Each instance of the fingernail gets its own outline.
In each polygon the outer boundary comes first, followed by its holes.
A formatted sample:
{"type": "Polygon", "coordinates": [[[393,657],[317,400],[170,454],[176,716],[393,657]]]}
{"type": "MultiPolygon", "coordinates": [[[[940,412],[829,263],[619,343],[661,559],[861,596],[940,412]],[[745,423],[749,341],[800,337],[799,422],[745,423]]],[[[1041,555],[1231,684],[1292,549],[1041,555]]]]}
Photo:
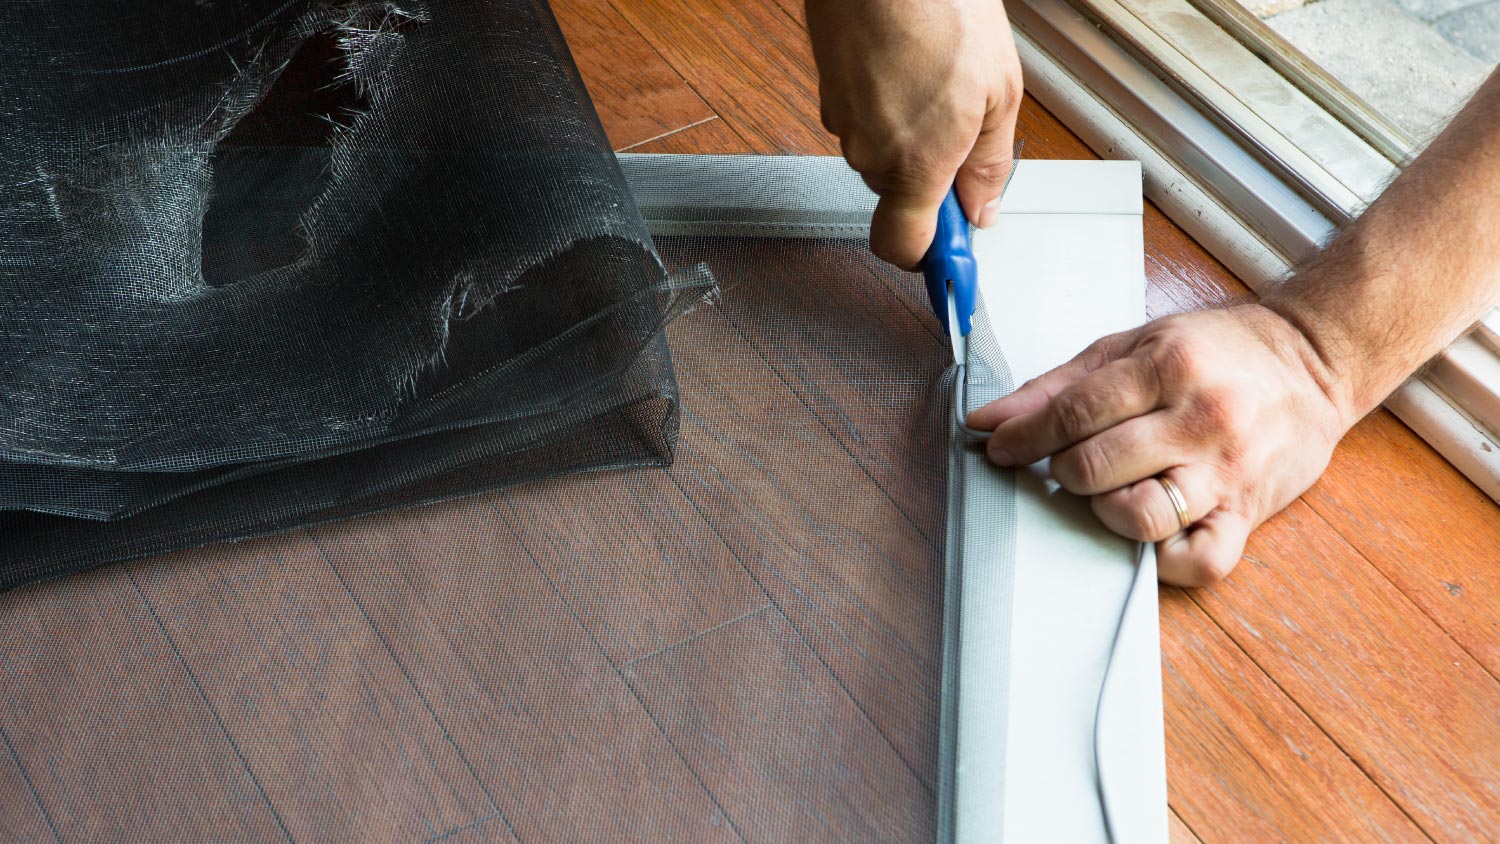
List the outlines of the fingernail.
{"type": "Polygon", "coordinates": [[[998,217],[1000,206],[1001,197],[996,197],[984,205],[981,211],[978,225],[981,228],[988,228],[994,225],[998,217]]]}

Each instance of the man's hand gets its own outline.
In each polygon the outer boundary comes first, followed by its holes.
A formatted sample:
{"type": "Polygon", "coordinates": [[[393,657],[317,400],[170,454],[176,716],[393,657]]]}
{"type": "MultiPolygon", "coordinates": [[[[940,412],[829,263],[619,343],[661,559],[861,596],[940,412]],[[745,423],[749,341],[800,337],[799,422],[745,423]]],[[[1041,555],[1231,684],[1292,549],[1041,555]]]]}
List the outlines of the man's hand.
{"type": "Polygon", "coordinates": [[[1052,476],[1068,491],[1090,496],[1095,513],[1112,531],[1140,541],[1158,542],[1159,576],[1169,582],[1192,587],[1221,579],[1237,564],[1250,531],[1299,496],[1325,469],[1334,447],[1354,420],[1334,397],[1331,374],[1303,333],[1277,312],[1258,304],[1175,316],[1099,340],[1073,359],[970,415],[969,426],[993,432],[988,442],[988,456],[1000,466],[1023,466],[1050,455],[1052,476]],[[1168,477],[1182,493],[1192,526],[1184,532],[1176,508],[1157,475],[1168,477]]]}
{"type": "Polygon", "coordinates": [[[1273,288],[1260,304],[1168,317],[1097,342],[1073,360],[970,415],[970,426],[992,430],[988,454],[1001,465],[1025,465],[1050,455],[1052,474],[1066,489],[1092,497],[1093,509],[1108,527],[1128,537],[1157,543],[1161,579],[1194,586],[1224,577],[1237,563],[1250,531],[1292,501],[1319,477],[1341,435],[1419,367],[1500,302],[1500,198],[1492,175],[1500,171],[1500,74],[1497,70],[1450,125],[1359,218],[1299,272],[1273,288]],[[1157,476],[1167,477],[1183,494],[1189,527],[1183,531],[1174,502],[1157,476]]]}
{"type": "Polygon", "coordinates": [[[1015,123],[1022,96],[1021,68],[1001,0],[806,0],[807,19],[820,78],[821,113],[825,127],[840,138],[844,157],[880,198],[871,226],[871,248],[879,257],[902,268],[915,269],[933,239],[938,209],[948,190],[956,182],[959,199],[972,224],[990,226],[998,214],[998,200],[1012,164],[1015,123]]]}

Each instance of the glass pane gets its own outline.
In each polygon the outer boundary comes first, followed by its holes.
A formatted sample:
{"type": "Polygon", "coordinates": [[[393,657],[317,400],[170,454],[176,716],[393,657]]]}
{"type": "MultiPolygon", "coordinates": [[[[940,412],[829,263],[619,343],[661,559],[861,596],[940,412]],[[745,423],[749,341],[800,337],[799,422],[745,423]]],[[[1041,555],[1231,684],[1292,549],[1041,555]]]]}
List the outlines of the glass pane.
{"type": "Polygon", "coordinates": [[[1434,135],[1469,97],[1500,60],[1500,0],[1248,0],[1239,0],[1244,7],[1420,143],[1434,135]]]}

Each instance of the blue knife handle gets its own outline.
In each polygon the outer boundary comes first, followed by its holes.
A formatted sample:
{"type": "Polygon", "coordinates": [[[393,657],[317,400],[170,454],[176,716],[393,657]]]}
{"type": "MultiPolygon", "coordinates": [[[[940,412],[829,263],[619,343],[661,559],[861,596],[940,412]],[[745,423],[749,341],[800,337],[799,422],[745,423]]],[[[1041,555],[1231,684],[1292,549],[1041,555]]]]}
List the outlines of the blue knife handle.
{"type": "Polygon", "coordinates": [[[940,207],[935,237],[923,260],[923,270],[931,305],[946,333],[948,332],[948,291],[950,282],[955,295],[959,333],[966,337],[971,329],[971,318],[976,306],[977,282],[977,266],[973,252],[969,224],[960,205],[955,191],[951,188],[940,207]]]}

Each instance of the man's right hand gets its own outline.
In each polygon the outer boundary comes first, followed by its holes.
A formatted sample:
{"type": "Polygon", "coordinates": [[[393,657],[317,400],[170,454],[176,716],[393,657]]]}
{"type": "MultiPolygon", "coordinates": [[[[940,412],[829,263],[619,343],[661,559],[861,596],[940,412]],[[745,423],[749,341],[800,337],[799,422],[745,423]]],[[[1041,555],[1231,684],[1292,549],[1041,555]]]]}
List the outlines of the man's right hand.
{"type": "Polygon", "coordinates": [[[995,222],[1000,195],[1010,171],[1016,119],[1022,96],[1021,69],[1002,2],[993,0],[806,0],[807,19],[820,78],[821,114],[825,127],[839,137],[845,159],[880,198],[872,221],[871,248],[880,258],[905,269],[916,269],[932,240],[939,206],[953,184],[969,221],[983,227],[995,222]]]}

